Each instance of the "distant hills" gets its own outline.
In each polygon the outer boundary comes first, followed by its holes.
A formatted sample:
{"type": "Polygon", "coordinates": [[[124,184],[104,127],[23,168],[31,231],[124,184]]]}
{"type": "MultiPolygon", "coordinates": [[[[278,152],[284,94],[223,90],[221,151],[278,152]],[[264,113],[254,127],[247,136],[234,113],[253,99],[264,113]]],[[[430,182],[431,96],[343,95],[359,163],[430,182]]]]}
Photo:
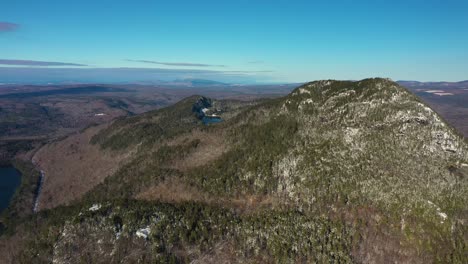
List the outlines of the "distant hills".
{"type": "MultiPolygon", "coordinates": [[[[165,80],[137,81],[127,82],[129,81],[117,82],[110,82],[107,84],[127,84],[150,85],[171,85],[193,87],[227,86],[248,85],[246,86],[263,85],[272,85],[259,83],[254,84],[242,83],[241,84],[230,82],[222,82],[209,79],[191,78],[185,78],[183,79],[165,80]]],[[[396,82],[405,87],[411,88],[424,87],[440,88],[447,87],[455,88],[453,87],[468,88],[468,80],[456,82],[447,82],[443,81],[437,82],[424,82],[409,80],[400,80],[396,82]]],[[[105,82],[83,82],[71,80],[64,81],[59,81],[53,82],[49,81],[37,82],[27,82],[27,84],[44,85],[72,85],[70,84],[78,85],[101,84],[105,84],[105,82]]],[[[0,83],[0,86],[19,85],[23,85],[23,82],[11,83],[0,83]]],[[[294,84],[293,83],[283,83],[286,85],[294,84]]],[[[299,85],[302,83],[296,83],[295,84],[299,85]]]]}
{"type": "Polygon", "coordinates": [[[221,82],[211,80],[201,79],[183,79],[179,80],[175,80],[171,83],[180,84],[184,84],[190,86],[222,86],[229,85],[229,84],[221,82]]]}

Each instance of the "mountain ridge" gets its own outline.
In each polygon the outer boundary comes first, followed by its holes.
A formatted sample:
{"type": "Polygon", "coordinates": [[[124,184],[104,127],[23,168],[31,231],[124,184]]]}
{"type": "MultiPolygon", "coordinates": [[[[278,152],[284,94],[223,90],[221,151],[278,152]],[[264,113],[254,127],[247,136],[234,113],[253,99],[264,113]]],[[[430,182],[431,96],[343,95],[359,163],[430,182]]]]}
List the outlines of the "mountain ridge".
{"type": "Polygon", "coordinates": [[[22,255],[26,260],[42,247],[54,248],[46,260],[52,259],[58,263],[87,256],[84,252],[94,252],[88,260],[115,260],[125,249],[140,253],[126,260],[159,261],[172,259],[181,262],[223,259],[242,262],[252,259],[275,262],[315,261],[370,262],[398,261],[420,263],[431,261],[463,262],[466,242],[468,151],[467,143],[432,110],[404,88],[389,80],[376,78],[353,82],[328,80],[311,82],[298,87],[285,97],[252,103],[218,103],[224,111],[224,122],[212,125],[203,125],[191,111],[199,96],[190,97],[171,107],[120,120],[95,134],[91,143],[108,152],[122,153],[132,149],[133,154],[130,160],[96,186],[59,218],[62,225],[42,227],[59,235],[33,239],[29,251],[23,251],[22,255]],[[142,240],[135,233],[146,228],[151,232],[142,240]],[[105,249],[89,237],[104,239],[105,249]],[[71,245],[78,246],[78,251],[71,252],[66,249],[71,245]],[[94,247],[101,248],[99,252],[92,251],[94,247]]]}

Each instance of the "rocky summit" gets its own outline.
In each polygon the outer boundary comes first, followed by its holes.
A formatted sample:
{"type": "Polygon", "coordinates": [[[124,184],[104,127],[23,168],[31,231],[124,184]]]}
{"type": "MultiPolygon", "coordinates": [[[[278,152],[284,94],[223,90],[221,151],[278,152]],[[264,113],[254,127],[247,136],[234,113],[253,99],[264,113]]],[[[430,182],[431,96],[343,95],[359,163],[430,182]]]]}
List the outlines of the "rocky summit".
{"type": "MultiPolygon", "coordinates": [[[[84,191],[71,194],[67,191],[40,201],[48,208],[10,228],[9,240],[19,236],[26,238],[12,254],[18,262],[71,263],[400,263],[466,263],[468,234],[468,143],[436,113],[403,87],[388,79],[367,79],[360,81],[317,81],[302,85],[285,97],[250,102],[216,100],[198,96],[189,97],[170,107],[116,120],[111,125],[82,131],[93,135],[73,147],[85,158],[72,160],[63,155],[51,159],[44,150],[36,157],[44,168],[67,161],[79,168],[87,167],[86,149],[99,153],[94,159],[114,157],[119,161],[112,165],[113,170],[102,177],[91,171],[78,179],[72,177],[62,189],[69,190],[85,185],[84,191]],[[222,123],[203,123],[200,117],[214,105],[222,123]]],[[[50,150],[65,149],[71,144],[56,142],[49,146],[50,150]]],[[[47,190],[47,176],[43,188],[47,190]]]]}

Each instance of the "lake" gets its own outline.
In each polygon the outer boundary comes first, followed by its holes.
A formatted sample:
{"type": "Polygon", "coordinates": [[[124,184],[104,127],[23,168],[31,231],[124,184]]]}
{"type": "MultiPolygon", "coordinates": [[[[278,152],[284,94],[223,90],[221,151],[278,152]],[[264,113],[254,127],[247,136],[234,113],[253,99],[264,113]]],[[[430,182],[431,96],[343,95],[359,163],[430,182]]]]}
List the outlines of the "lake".
{"type": "Polygon", "coordinates": [[[0,212],[7,208],[14,193],[19,186],[21,182],[21,176],[20,172],[11,166],[7,167],[0,167],[0,212]]]}
{"type": "Polygon", "coordinates": [[[204,116],[202,119],[202,121],[205,125],[215,123],[219,123],[223,121],[221,117],[212,117],[204,116]]]}

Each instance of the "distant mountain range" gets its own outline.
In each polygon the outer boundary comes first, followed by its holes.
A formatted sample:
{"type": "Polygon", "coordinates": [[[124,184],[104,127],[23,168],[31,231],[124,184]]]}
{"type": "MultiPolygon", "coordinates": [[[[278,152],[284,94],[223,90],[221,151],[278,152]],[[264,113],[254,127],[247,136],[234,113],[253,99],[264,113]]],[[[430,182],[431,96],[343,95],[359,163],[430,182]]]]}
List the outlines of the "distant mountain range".
{"type": "MultiPolygon", "coordinates": [[[[202,87],[227,86],[262,85],[262,83],[251,84],[245,83],[222,82],[209,79],[191,78],[183,78],[185,79],[163,80],[139,81],[135,81],[127,82],[129,81],[110,83],[108,84],[126,84],[149,85],[169,85],[193,87],[202,87]]],[[[425,87],[432,88],[441,88],[448,87],[452,88],[457,87],[464,88],[468,88],[468,80],[456,82],[448,82],[444,81],[436,82],[425,82],[409,80],[400,80],[396,82],[404,87],[411,88],[425,87]]],[[[86,82],[71,80],[65,80],[67,81],[45,82],[38,82],[28,83],[26,84],[45,85],[58,85],[99,84],[104,82],[86,82]]],[[[13,83],[12,81],[7,83],[0,83],[0,86],[19,85],[25,85],[21,82],[13,83]]],[[[295,84],[299,85],[302,83],[285,83],[286,85],[295,84]]],[[[264,85],[272,85],[272,83],[265,83],[264,85]]],[[[278,85],[281,83],[277,83],[274,85],[278,85]]]]}
{"type": "Polygon", "coordinates": [[[183,79],[181,80],[176,80],[171,83],[182,84],[184,84],[190,86],[220,86],[231,85],[226,83],[211,80],[201,79],[183,79]]]}

